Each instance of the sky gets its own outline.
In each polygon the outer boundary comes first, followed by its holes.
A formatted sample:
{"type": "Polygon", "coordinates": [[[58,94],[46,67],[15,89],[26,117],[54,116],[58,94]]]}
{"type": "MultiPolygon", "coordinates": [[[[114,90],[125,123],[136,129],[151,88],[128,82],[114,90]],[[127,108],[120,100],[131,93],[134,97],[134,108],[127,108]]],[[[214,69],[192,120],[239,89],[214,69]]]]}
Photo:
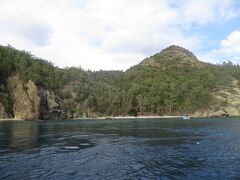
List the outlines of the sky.
{"type": "Polygon", "coordinates": [[[178,45],[188,49],[194,53],[202,61],[214,63],[221,63],[229,60],[235,63],[240,63],[240,0],[0,0],[0,45],[10,45],[20,50],[24,50],[30,52],[34,55],[52,62],[59,67],[65,67],[76,66],[84,69],[97,70],[125,70],[134,65],[140,62],[145,58],[159,52],[163,49],[171,45],[178,45]]]}

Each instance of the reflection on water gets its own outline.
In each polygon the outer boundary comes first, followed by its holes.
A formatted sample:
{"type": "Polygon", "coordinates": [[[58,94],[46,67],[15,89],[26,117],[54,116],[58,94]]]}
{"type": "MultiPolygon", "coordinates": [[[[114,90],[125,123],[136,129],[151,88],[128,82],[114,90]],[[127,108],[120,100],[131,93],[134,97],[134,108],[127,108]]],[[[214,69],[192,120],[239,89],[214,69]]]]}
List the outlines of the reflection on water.
{"type": "Polygon", "coordinates": [[[236,178],[240,177],[240,131],[240,123],[239,119],[229,119],[195,119],[186,121],[182,120],[158,119],[134,120],[109,120],[61,121],[11,122],[0,122],[0,179],[113,179],[133,179],[137,178],[144,179],[172,179],[176,178],[191,179],[198,177],[203,179],[208,178],[236,178]]]}

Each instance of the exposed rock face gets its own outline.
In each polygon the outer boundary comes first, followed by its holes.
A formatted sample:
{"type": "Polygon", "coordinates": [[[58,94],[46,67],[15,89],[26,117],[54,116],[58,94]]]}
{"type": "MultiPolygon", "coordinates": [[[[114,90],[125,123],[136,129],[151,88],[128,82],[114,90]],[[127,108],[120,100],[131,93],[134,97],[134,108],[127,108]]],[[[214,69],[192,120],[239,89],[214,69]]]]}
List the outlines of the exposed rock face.
{"type": "Polygon", "coordinates": [[[5,109],[2,103],[0,103],[0,119],[4,119],[5,117],[5,109]]]}
{"type": "Polygon", "coordinates": [[[38,95],[38,90],[36,85],[30,80],[29,80],[27,84],[27,94],[30,101],[32,105],[33,112],[35,112],[35,116],[33,117],[38,118],[39,116],[39,109],[40,99],[38,95]]]}
{"type": "Polygon", "coordinates": [[[221,111],[221,110],[225,112],[225,114],[229,114],[231,116],[240,116],[240,89],[235,81],[234,80],[232,87],[225,89],[218,90],[215,94],[217,101],[219,102],[217,107],[215,108],[219,111],[221,111]]]}
{"type": "Polygon", "coordinates": [[[40,99],[36,92],[38,92],[37,87],[30,79],[26,85],[21,79],[20,79],[18,74],[9,78],[8,77],[7,84],[8,88],[10,91],[14,99],[13,110],[15,115],[15,119],[23,119],[27,120],[38,119],[39,117],[39,109],[40,99]]]}
{"type": "MultiPolygon", "coordinates": [[[[27,84],[23,82],[20,78],[18,74],[15,75],[10,77],[9,77],[7,81],[7,87],[9,90],[14,99],[13,110],[15,117],[13,118],[18,119],[30,120],[39,119],[57,119],[61,118],[62,112],[60,108],[59,101],[53,91],[46,90],[42,88],[38,88],[30,79],[27,84]]],[[[0,105],[0,118],[4,118],[5,116],[5,111],[4,107],[0,105]]]]}
{"type": "Polygon", "coordinates": [[[230,116],[240,116],[240,87],[238,86],[238,82],[234,81],[233,81],[231,86],[227,88],[220,88],[214,92],[213,93],[214,98],[215,96],[216,102],[212,107],[211,109],[207,110],[198,111],[193,114],[192,115],[192,116],[199,117],[211,117],[230,116]]]}
{"type": "Polygon", "coordinates": [[[63,117],[63,115],[62,111],[60,107],[59,100],[56,96],[53,91],[46,90],[42,88],[39,88],[38,90],[38,94],[40,98],[40,118],[43,119],[59,119],[63,117]]]}

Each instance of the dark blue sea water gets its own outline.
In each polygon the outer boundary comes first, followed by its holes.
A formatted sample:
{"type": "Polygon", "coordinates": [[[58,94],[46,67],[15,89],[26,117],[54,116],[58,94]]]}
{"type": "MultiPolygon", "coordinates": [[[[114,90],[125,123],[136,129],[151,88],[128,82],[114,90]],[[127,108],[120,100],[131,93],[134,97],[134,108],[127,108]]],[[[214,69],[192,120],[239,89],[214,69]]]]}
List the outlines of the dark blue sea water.
{"type": "Polygon", "coordinates": [[[189,120],[171,119],[150,119],[128,120],[74,120],[52,121],[24,122],[0,122],[0,179],[75,179],[183,179],[240,179],[240,119],[234,118],[228,118],[224,119],[193,119],[189,120]]]}

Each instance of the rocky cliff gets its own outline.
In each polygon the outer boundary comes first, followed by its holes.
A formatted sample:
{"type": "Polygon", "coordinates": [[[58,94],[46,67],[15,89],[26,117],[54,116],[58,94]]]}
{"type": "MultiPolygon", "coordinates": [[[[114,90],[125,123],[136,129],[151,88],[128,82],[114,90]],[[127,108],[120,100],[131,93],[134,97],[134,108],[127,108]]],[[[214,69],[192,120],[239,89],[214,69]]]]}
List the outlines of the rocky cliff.
{"type": "Polygon", "coordinates": [[[5,108],[1,102],[0,104],[0,119],[4,119],[5,117],[5,108]]]}
{"type": "Polygon", "coordinates": [[[206,110],[201,110],[194,112],[196,113],[191,114],[191,116],[196,117],[220,117],[231,116],[235,117],[240,116],[240,85],[239,81],[235,80],[233,80],[231,84],[233,85],[226,87],[219,87],[214,89],[216,90],[212,92],[212,94],[214,97],[215,101],[211,107],[212,108],[210,108],[206,110]]]}
{"type": "Polygon", "coordinates": [[[13,110],[15,117],[13,118],[18,119],[27,119],[25,120],[38,119],[39,117],[39,105],[40,99],[37,94],[37,88],[35,84],[34,84],[30,79],[26,85],[20,78],[18,73],[16,75],[9,77],[7,81],[7,87],[10,91],[11,95],[14,99],[13,110]]]}
{"type": "Polygon", "coordinates": [[[53,91],[45,90],[45,89],[40,87],[38,90],[38,95],[40,98],[39,108],[40,110],[40,116],[38,116],[42,119],[59,119],[63,117],[64,117],[63,112],[60,107],[59,101],[60,101],[56,96],[54,92],[53,91]]]}
{"type": "MultiPolygon", "coordinates": [[[[7,87],[10,93],[13,98],[13,108],[14,118],[17,119],[31,120],[36,119],[58,119],[62,116],[62,111],[60,110],[60,106],[57,101],[57,97],[55,95],[53,91],[45,90],[44,88],[38,87],[30,80],[26,83],[21,80],[19,74],[16,74],[8,78],[7,83],[7,87]]],[[[5,111],[4,107],[0,103],[0,117],[4,118],[5,116],[5,111]]]]}

